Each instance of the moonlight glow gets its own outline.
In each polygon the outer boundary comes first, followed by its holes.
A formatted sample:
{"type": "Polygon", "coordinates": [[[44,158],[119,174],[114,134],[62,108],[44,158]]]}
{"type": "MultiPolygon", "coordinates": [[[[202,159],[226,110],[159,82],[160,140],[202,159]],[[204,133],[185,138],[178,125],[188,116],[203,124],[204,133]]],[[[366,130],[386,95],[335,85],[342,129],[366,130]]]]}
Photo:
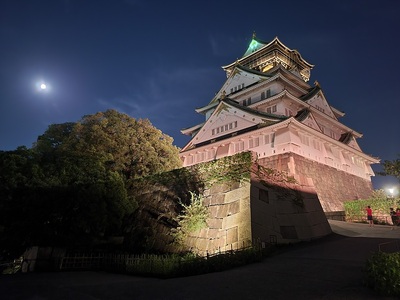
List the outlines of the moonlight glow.
{"type": "Polygon", "coordinates": [[[36,81],[35,84],[36,91],[42,93],[46,93],[50,92],[51,88],[51,85],[50,85],[46,82],[44,80],[40,80],[40,79],[36,81]]]}

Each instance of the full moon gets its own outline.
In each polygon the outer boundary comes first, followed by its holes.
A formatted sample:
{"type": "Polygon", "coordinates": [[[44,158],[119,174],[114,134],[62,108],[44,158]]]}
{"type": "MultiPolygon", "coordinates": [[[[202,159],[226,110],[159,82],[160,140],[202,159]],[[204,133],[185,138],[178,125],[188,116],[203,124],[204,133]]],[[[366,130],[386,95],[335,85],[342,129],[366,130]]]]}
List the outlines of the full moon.
{"type": "Polygon", "coordinates": [[[44,90],[47,88],[46,84],[44,83],[43,82],[40,86],[41,89],[44,90]]]}

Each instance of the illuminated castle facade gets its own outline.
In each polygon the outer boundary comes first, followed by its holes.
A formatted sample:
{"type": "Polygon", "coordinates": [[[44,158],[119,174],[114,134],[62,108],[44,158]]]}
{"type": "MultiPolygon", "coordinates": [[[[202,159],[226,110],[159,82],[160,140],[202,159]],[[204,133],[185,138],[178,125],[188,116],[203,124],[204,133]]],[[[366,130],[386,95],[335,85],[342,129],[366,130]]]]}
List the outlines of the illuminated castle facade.
{"type": "Polygon", "coordinates": [[[312,85],[308,83],[313,65],[303,59],[299,52],[288,48],[276,37],[270,42],[260,41],[254,34],[247,50],[241,58],[223,68],[228,78],[213,99],[206,105],[195,110],[206,117],[204,122],[182,130],[183,134],[191,136],[191,140],[182,149],[180,154],[184,167],[229,156],[242,151],[253,151],[262,165],[285,172],[296,179],[300,184],[314,187],[325,212],[343,210],[343,201],[369,197],[372,191],[371,177],[374,173],[370,165],[380,163],[378,159],[364,153],[356,141],[362,134],[340,122],[340,118],[344,116],[343,112],[329,104],[318,81],[312,85]]]}

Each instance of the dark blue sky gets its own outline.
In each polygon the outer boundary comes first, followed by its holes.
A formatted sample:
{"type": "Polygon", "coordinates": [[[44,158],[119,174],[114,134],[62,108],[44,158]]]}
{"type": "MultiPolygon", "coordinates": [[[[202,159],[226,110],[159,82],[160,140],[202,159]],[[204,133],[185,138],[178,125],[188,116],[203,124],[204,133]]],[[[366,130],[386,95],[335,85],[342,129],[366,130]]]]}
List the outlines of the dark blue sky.
{"type": "MultiPolygon", "coordinates": [[[[341,121],[365,136],[358,142],[365,152],[383,160],[395,160],[400,152],[400,111],[399,81],[400,61],[398,57],[400,46],[400,0],[288,1],[232,1],[90,0],[0,0],[0,150],[11,150],[21,145],[31,147],[36,138],[45,131],[50,124],[77,121],[83,116],[112,108],[136,118],[147,118],[160,130],[173,137],[177,146],[183,147],[188,140],[179,130],[203,122],[203,118],[193,110],[208,103],[226,80],[222,66],[230,63],[243,55],[254,31],[259,39],[270,42],[276,35],[288,47],[299,51],[304,59],[316,66],[312,70],[310,84],[318,80],[329,103],[347,114],[341,121]],[[46,82],[49,88],[46,92],[39,92],[36,85],[41,81],[46,82]]],[[[373,181],[375,188],[385,188],[398,182],[394,178],[377,176],[373,181]]]]}

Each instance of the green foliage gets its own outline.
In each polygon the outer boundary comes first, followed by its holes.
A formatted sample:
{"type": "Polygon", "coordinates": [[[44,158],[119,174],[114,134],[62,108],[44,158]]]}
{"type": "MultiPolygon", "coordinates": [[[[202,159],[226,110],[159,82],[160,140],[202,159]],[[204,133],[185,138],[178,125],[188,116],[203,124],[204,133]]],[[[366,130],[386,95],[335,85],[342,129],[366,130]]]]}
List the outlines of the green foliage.
{"type": "Polygon", "coordinates": [[[251,152],[244,152],[232,156],[228,156],[214,161],[203,163],[194,166],[194,167],[200,175],[202,179],[208,187],[218,183],[234,181],[232,182],[238,182],[246,180],[250,180],[250,169],[252,162],[252,157],[251,152]]]}
{"type": "Polygon", "coordinates": [[[190,192],[191,196],[190,203],[187,205],[181,202],[180,203],[183,207],[182,213],[178,216],[177,220],[178,224],[178,228],[174,231],[173,230],[173,235],[177,243],[183,243],[186,238],[192,233],[207,227],[207,218],[209,217],[209,213],[208,208],[203,205],[203,200],[201,196],[194,193],[190,192]]]}
{"type": "MultiPolygon", "coordinates": [[[[385,215],[389,217],[389,212],[391,207],[395,209],[400,205],[396,199],[389,200],[385,197],[386,198],[376,198],[357,200],[350,201],[346,201],[343,203],[347,220],[358,221],[366,217],[366,212],[365,210],[367,206],[370,206],[373,211],[373,217],[380,216],[385,216],[385,215]]],[[[375,218],[375,222],[377,221],[375,218]]],[[[383,220],[379,220],[382,222],[383,220]]]]}
{"type": "MultiPolygon", "coordinates": [[[[384,172],[378,172],[379,175],[381,175],[385,176],[390,175],[396,177],[400,182],[400,158],[399,158],[396,159],[391,161],[389,160],[385,160],[382,164],[384,172]]],[[[400,157],[400,153],[399,156],[400,157]]]]}
{"type": "Polygon", "coordinates": [[[400,253],[388,253],[378,252],[373,254],[371,258],[368,259],[366,263],[365,270],[366,284],[377,292],[381,295],[391,296],[395,296],[400,297],[400,253]]]}
{"type": "MultiPolygon", "coordinates": [[[[172,254],[168,255],[145,254],[139,255],[117,255],[119,254],[104,255],[101,261],[98,260],[99,256],[95,256],[95,260],[92,267],[90,261],[92,255],[85,256],[85,265],[89,268],[103,269],[107,271],[127,273],[129,274],[149,276],[163,278],[169,278],[185,276],[189,276],[221,271],[237,267],[244,265],[261,261],[263,257],[262,253],[259,249],[251,248],[235,251],[231,251],[207,257],[202,257],[187,253],[183,255],[172,254]]],[[[79,266],[81,264],[77,263],[75,265],[79,266]]]]}
{"type": "Polygon", "coordinates": [[[182,166],[179,157],[179,149],[173,145],[173,139],[156,128],[146,119],[137,120],[114,110],[107,111],[85,116],[77,123],[54,124],[50,126],[46,132],[37,139],[34,149],[45,157],[50,157],[56,153],[64,152],[73,155],[77,153],[89,157],[94,157],[110,170],[119,172],[127,179],[140,177],[171,170],[182,166]]]}
{"type": "Polygon", "coordinates": [[[373,199],[385,199],[387,196],[386,192],[382,189],[377,189],[373,191],[371,197],[373,199]]]}

